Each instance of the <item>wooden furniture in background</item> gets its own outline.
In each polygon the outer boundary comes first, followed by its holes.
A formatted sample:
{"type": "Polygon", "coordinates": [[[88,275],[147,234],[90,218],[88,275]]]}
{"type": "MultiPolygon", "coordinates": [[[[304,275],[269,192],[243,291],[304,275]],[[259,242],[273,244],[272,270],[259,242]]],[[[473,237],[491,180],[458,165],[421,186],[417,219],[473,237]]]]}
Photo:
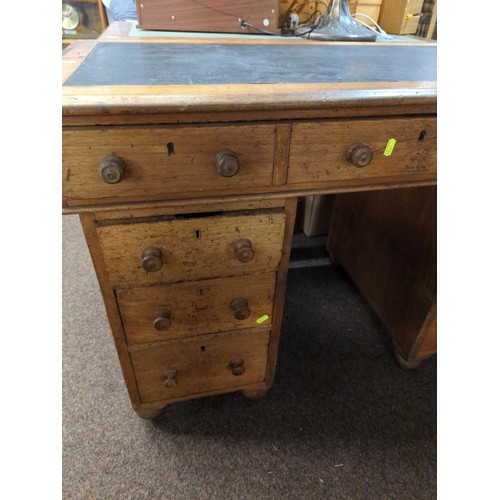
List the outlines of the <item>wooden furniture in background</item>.
{"type": "Polygon", "coordinates": [[[237,33],[259,33],[259,29],[279,34],[278,22],[279,14],[279,0],[205,0],[201,2],[193,0],[136,0],[139,27],[143,29],[156,30],[237,33]],[[246,21],[248,25],[242,25],[242,21],[246,21]]]}
{"type": "MultiPolygon", "coordinates": [[[[316,21],[321,14],[324,13],[329,1],[293,0],[280,0],[279,5],[279,26],[286,24],[287,18],[290,13],[297,13],[300,23],[307,24],[316,21]]],[[[380,14],[382,0],[349,0],[349,9],[352,14],[363,14],[367,15],[377,22],[380,14]]],[[[375,26],[367,18],[360,17],[361,20],[371,26],[375,26]]]]}
{"type": "Polygon", "coordinates": [[[63,49],[73,41],[81,39],[95,39],[105,30],[108,24],[105,9],[101,0],[62,0],[62,35],[63,49]]]}
{"type": "Polygon", "coordinates": [[[333,260],[340,264],[346,271],[390,332],[398,361],[405,367],[415,367],[424,359],[437,351],[437,282],[436,251],[437,223],[436,219],[437,195],[435,186],[409,189],[336,195],[327,246],[333,260]]]}
{"type": "MultiPolygon", "coordinates": [[[[113,23],[97,41],[77,41],[65,50],[63,61],[63,212],[79,214],[97,275],[132,406],[143,418],[155,418],[168,403],[239,390],[248,398],[262,397],[273,383],[283,311],[287,271],[298,198],[309,195],[427,186],[436,184],[436,48],[434,44],[348,44],[291,39],[219,38],[167,38],[129,37],[130,23],[113,23]],[[389,58],[393,63],[381,79],[380,66],[389,58]],[[113,71],[99,71],[103,64],[112,64],[113,71]]],[[[411,312],[414,303],[404,303],[400,306],[411,312]]]]}
{"type": "Polygon", "coordinates": [[[434,5],[427,32],[426,39],[428,40],[435,39],[434,34],[437,21],[437,0],[434,0],[434,5]]]}
{"type": "Polygon", "coordinates": [[[404,35],[416,33],[418,26],[423,3],[423,0],[383,0],[379,20],[379,24],[387,33],[404,35]]]}

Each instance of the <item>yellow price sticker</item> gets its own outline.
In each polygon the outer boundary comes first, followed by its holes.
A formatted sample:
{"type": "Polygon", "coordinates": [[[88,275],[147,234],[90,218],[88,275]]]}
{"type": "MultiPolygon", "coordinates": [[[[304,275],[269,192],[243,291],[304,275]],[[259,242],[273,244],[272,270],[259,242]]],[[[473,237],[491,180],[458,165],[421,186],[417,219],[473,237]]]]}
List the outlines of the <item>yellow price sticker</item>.
{"type": "Polygon", "coordinates": [[[384,153],[384,156],[388,157],[391,156],[392,153],[394,149],[396,143],[396,139],[392,138],[388,140],[384,153]]]}
{"type": "Polygon", "coordinates": [[[262,324],[263,323],[269,319],[269,316],[266,314],[262,316],[257,319],[256,321],[258,324],[262,324]]]}

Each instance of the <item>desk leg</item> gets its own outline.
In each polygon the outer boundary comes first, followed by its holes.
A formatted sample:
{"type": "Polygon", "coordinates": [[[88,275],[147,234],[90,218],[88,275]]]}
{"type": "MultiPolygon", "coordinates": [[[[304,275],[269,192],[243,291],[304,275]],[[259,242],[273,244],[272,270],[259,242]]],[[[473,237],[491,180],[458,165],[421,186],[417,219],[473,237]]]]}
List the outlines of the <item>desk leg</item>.
{"type": "MultiPolygon", "coordinates": [[[[271,387],[273,382],[276,368],[279,342],[285,299],[286,283],[293,236],[295,223],[297,204],[297,198],[288,198],[285,203],[286,221],[283,245],[282,250],[282,256],[277,273],[273,313],[273,322],[269,347],[268,361],[266,379],[266,383],[267,389],[271,387]]],[[[265,396],[265,391],[243,391],[243,395],[250,399],[260,399],[256,397],[256,393],[263,393],[260,397],[265,396]],[[250,397],[253,393],[254,397],[250,397]]]]}
{"type": "Polygon", "coordinates": [[[345,270],[389,331],[394,345],[396,358],[401,366],[408,368],[417,367],[422,360],[437,352],[437,322],[436,219],[437,197],[435,186],[392,190],[336,195],[327,246],[330,254],[345,270]]]}

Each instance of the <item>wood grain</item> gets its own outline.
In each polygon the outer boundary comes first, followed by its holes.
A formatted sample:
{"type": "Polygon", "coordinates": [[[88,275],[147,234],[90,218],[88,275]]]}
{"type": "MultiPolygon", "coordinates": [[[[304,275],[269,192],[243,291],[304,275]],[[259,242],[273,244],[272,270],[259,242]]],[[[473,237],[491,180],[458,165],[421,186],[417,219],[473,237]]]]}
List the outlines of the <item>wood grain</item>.
{"type": "Polygon", "coordinates": [[[270,186],[272,182],[275,134],[275,125],[245,126],[169,127],[94,128],[86,130],[63,130],[63,196],[68,205],[77,204],[83,201],[97,203],[102,199],[112,198],[116,201],[136,200],[142,198],[167,198],[171,195],[180,193],[198,196],[208,192],[221,194],[231,189],[240,190],[250,187],[270,186]],[[125,177],[119,184],[107,184],[99,176],[97,170],[101,160],[109,154],[117,155],[125,161],[126,167],[125,177]],[[214,157],[220,151],[229,149],[236,153],[240,162],[240,171],[232,177],[221,177],[215,168],[214,157]]]}
{"type": "Polygon", "coordinates": [[[167,3],[162,0],[137,0],[137,8],[139,27],[143,29],[158,30],[205,32],[238,33],[260,33],[255,29],[241,27],[241,19],[245,20],[249,23],[261,29],[275,33],[279,33],[278,25],[279,11],[279,0],[204,0],[203,2],[194,0],[171,0],[167,3]]]}
{"type": "MultiPolygon", "coordinates": [[[[220,115],[231,113],[234,121],[244,118],[246,114],[255,115],[265,110],[267,120],[314,117],[314,113],[334,115],[370,115],[368,109],[384,108],[383,114],[387,114],[386,108],[392,109],[392,113],[414,114],[436,110],[437,91],[435,82],[418,81],[414,82],[381,82],[302,84],[280,84],[197,86],[152,86],[64,87],[62,93],[63,125],[80,124],[144,122],[146,117],[139,119],[143,115],[163,115],[163,123],[174,123],[200,113],[207,115],[213,113],[220,115]],[[352,109],[357,107],[365,108],[363,114],[352,109]]],[[[204,122],[210,117],[205,116],[204,122]]],[[[218,116],[214,121],[220,121],[218,116]]]]}
{"type": "Polygon", "coordinates": [[[283,241],[282,256],[277,274],[273,315],[273,322],[269,346],[269,353],[266,377],[266,386],[271,387],[274,379],[276,368],[280,335],[285,302],[286,283],[293,236],[297,209],[297,198],[291,198],[286,200],[285,210],[286,216],[286,223],[283,241]]]}
{"type": "Polygon", "coordinates": [[[132,405],[135,409],[140,408],[140,399],[133,370],[130,359],[125,336],[118,307],[113,290],[107,277],[106,267],[97,236],[94,214],[92,213],[80,214],[80,219],[86,241],[96,273],[99,285],[104,303],[114,342],[123,375],[132,405]]]}
{"type": "MultiPolygon", "coordinates": [[[[416,197],[372,191],[436,184],[436,81],[425,77],[434,60],[435,44],[382,44],[372,45],[305,41],[300,39],[208,39],[129,36],[130,23],[114,23],[99,38],[100,50],[90,52],[95,45],[76,42],[63,55],[63,182],[65,213],[79,213],[98,277],[132,406],[144,418],[154,418],[165,405],[176,401],[240,390],[248,394],[262,394],[274,383],[289,261],[298,195],[367,191],[365,200],[349,194],[339,205],[335,240],[342,263],[346,264],[393,335],[396,353],[410,365],[431,354],[436,342],[435,280],[432,264],[433,207],[430,195],[416,197]],[[333,54],[354,53],[350,69],[356,81],[340,81],[348,75],[340,64],[326,80],[306,84],[299,71],[292,70],[296,82],[228,84],[219,78],[210,84],[163,85],[164,70],[140,58],[142,79],[145,65],[156,70],[156,84],[120,85],[119,72],[109,71],[113,78],[106,85],[70,85],[105,53],[163,54],[227,52],[247,54],[251,61],[267,60],[264,53],[287,53],[291,50],[333,54]],[[404,64],[411,75],[401,82],[402,66],[377,65],[377,78],[366,77],[367,67],[357,63],[367,51],[428,55],[425,66],[404,64]],[[126,161],[125,178],[115,186],[104,183],[96,173],[103,155],[118,154],[126,161]],[[240,171],[232,179],[218,176],[213,158],[223,148],[235,151],[241,161],[240,171]],[[374,152],[373,162],[361,170],[346,162],[346,151],[353,141],[367,142],[374,152]],[[237,260],[233,242],[250,238],[254,257],[248,263],[237,260]],[[153,247],[151,262],[162,266],[154,273],[143,269],[143,250],[153,247]],[[398,140],[391,157],[382,155],[390,134],[398,140]],[[160,330],[150,327],[162,308],[160,330]],[[257,316],[270,316],[263,325],[255,328],[257,316]],[[229,305],[240,298],[237,315],[229,305]]],[[[220,58],[230,69],[232,81],[239,78],[237,61],[220,58]]],[[[109,68],[118,61],[107,58],[100,67],[109,68]]],[[[211,75],[201,71],[204,82],[211,75]]]]}
{"type": "Polygon", "coordinates": [[[110,207],[106,210],[95,213],[95,221],[110,221],[114,220],[121,221],[149,217],[157,217],[173,215],[181,216],[185,214],[191,214],[207,212],[221,212],[251,210],[263,210],[277,208],[283,208],[285,204],[284,200],[277,198],[253,200],[251,199],[239,199],[235,201],[217,200],[204,200],[199,198],[195,200],[176,202],[178,201],[169,201],[159,202],[149,207],[144,207],[143,203],[138,206],[130,204],[117,209],[110,207]]]}
{"type": "Polygon", "coordinates": [[[364,179],[393,176],[402,179],[405,175],[422,174],[435,174],[437,167],[437,148],[436,144],[437,126],[435,118],[396,118],[383,119],[301,123],[293,123],[288,176],[288,185],[306,185],[318,182],[329,182],[348,179],[364,179]],[[373,159],[370,164],[362,168],[358,168],[348,161],[346,154],[350,147],[356,143],[360,143],[370,147],[373,152],[373,159]],[[396,139],[396,144],[390,156],[384,155],[389,139],[396,139]]]}
{"type": "Polygon", "coordinates": [[[289,158],[291,131],[291,124],[289,123],[276,125],[276,134],[275,153],[273,175],[273,179],[272,184],[278,186],[286,184],[289,158]]]}
{"type": "Polygon", "coordinates": [[[192,338],[149,346],[139,350],[135,349],[130,353],[142,402],[151,402],[195,394],[208,391],[232,388],[238,390],[248,385],[261,382],[265,379],[269,337],[269,330],[236,331],[192,338]],[[240,358],[244,360],[245,373],[239,376],[234,376],[229,367],[229,361],[234,358],[240,358]],[[165,372],[172,369],[177,371],[177,385],[166,389],[163,384],[165,372]]]}
{"type": "MultiPolygon", "coordinates": [[[[294,186],[252,191],[247,189],[244,199],[249,202],[271,201],[279,199],[284,200],[298,197],[322,194],[330,194],[387,190],[424,186],[433,186],[437,184],[437,173],[429,173],[409,176],[407,173],[404,178],[386,177],[365,180],[351,179],[336,181],[330,185],[326,183],[314,183],[298,188],[294,186]]],[[[127,204],[133,210],[157,210],[164,206],[169,208],[172,202],[180,204],[184,207],[195,206],[198,202],[203,204],[220,202],[237,203],[242,200],[241,195],[229,193],[223,198],[217,197],[195,198],[187,200],[180,195],[178,200],[151,200],[143,199],[136,203],[127,204]]],[[[125,210],[127,205],[121,204],[115,204],[112,197],[95,206],[76,205],[69,208],[63,207],[63,214],[72,214],[87,213],[97,211],[101,213],[112,213],[125,210]]]]}
{"type": "Polygon", "coordinates": [[[80,40],[71,43],[64,49],[62,63],[62,84],[76,71],[91,51],[97,45],[97,40],[80,40]]]}
{"type": "Polygon", "coordinates": [[[271,325],[273,320],[273,303],[275,282],[276,278],[275,273],[267,273],[189,282],[153,287],[143,287],[117,290],[116,293],[126,337],[129,344],[152,342],[217,332],[244,329],[258,326],[257,320],[266,314],[268,318],[264,324],[271,325]],[[159,331],[154,328],[155,311],[161,307],[171,310],[171,326],[167,330],[159,331]],[[231,305],[233,300],[240,297],[247,299],[250,312],[249,318],[241,320],[235,318],[231,305]]]}
{"type": "Polygon", "coordinates": [[[281,251],[285,225],[285,213],[262,213],[255,214],[213,217],[207,217],[103,226],[97,228],[100,243],[106,266],[109,279],[115,287],[138,285],[150,285],[247,274],[258,272],[275,271],[278,267],[282,255],[281,251]],[[150,247],[158,247],[163,253],[163,266],[159,271],[148,273],[141,267],[141,256],[144,249],[150,247]],[[255,255],[253,259],[244,263],[237,260],[233,248],[233,242],[241,238],[251,239],[255,255]],[[199,230],[200,238],[196,237],[199,230]]]}
{"type": "Polygon", "coordinates": [[[328,242],[328,248],[333,257],[346,271],[378,315],[389,331],[396,350],[407,363],[431,354],[430,343],[419,354],[419,349],[427,330],[432,329],[432,318],[429,314],[435,305],[437,290],[436,241],[436,212],[437,206],[436,187],[423,188],[342,195],[336,196],[328,242]]]}

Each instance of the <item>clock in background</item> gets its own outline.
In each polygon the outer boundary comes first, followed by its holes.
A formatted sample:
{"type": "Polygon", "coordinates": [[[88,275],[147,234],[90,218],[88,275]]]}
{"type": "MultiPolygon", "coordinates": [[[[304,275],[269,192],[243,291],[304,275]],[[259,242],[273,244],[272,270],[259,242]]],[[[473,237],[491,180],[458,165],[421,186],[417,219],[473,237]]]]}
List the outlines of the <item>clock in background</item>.
{"type": "Polygon", "coordinates": [[[97,38],[107,26],[107,22],[105,10],[100,0],[81,0],[77,1],[62,1],[62,30],[63,46],[75,39],[88,39],[97,38]]]}

